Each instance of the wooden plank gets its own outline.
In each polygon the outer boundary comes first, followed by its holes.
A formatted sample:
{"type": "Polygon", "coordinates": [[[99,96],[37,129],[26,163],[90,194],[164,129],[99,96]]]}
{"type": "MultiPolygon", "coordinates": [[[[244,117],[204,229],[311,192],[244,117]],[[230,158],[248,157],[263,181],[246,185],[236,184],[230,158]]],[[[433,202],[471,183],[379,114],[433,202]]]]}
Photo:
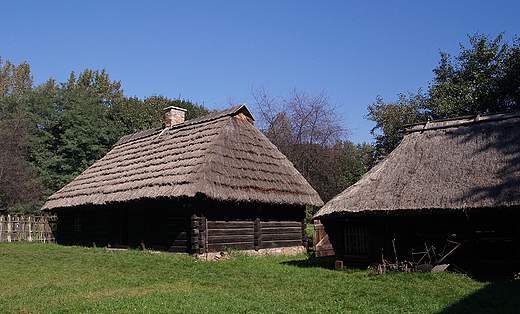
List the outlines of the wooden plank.
{"type": "Polygon", "coordinates": [[[313,247],[316,257],[320,257],[331,256],[335,255],[334,249],[332,245],[329,240],[328,234],[326,233],[323,225],[317,220],[314,225],[315,231],[313,238],[313,247]]]}
{"type": "Polygon", "coordinates": [[[173,247],[174,246],[182,246],[186,247],[188,244],[188,240],[186,239],[177,239],[172,242],[173,247]]]}
{"type": "Polygon", "coordinates": [[[253,228],[254,226],[254,222],[250,221],[208,221],[208,228],[211,229],[229,229],[248,228],[253,228]]]}
{"type": "Polygon", "coordinates": [[[334,256],[335,254],[334,250],[332,249],[328,250],[324,250],[316,251],[315,254],[316,257],[321,257],[334,256]]]}
{"type": "Polygon", "coordinates": [[[302,230],[301,226],[297,226],[299,227],[264,227],[261,229],[261,233],[264,234],[281,234],[294,233],[298,233],[301,237],[302,230]]]}
{"type": "Polygon", "coordinates": [[[244,235],[249,234],[253,235],[253,229],[247,228],[239,228],[237,229],[210,229],[207,233],[211,236],[230,235],[244,235]]]}
{"type": "Polygon", "coordinates": [[[208,243],[212,244],[219,243],[235,243],[248,242],[252,242],[254,241],[254,237],[251,233],[251,235],[239,235],[219,236],[208,236],[208,243]]]}
{"type": "Polygon", "coordinates": [[[266,241],[287,241],[285,240],[294,241],[301,241],[301,234],[296,234],[292,233],[294,234],[263,234],[259,237],[261,242],[266,241]]]}
{"type": "Polygon", "coordinates": [[[260,222],[260,226],[262,229],[265,228],[286,227],[296,227],[301,228],[301,222],[287,221],[271,221],[267,222],[260,222]]]}

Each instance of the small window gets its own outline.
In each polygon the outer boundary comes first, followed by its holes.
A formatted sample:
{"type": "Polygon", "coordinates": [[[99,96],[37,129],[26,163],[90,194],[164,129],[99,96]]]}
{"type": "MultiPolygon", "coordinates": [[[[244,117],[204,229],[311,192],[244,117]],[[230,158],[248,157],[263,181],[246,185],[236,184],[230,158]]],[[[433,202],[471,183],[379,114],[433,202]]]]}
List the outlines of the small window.
{"type": "Polygon", "coordinates": [[[345,246],[345,253],[347,254],[360,255],[364,255],[368,254],[368,246],[367,242],[368,236],[368,232],[367,227],[361,227],[358,226],[354,227],[349,227],[345,228],[344,240],[345,246]]]}
{"type": "Polygon", "coordinates": [[[75,216],[75,220],[74,231],[78,233],[81,232],[81,216],[80,214],[76,214],[75,216]]]}

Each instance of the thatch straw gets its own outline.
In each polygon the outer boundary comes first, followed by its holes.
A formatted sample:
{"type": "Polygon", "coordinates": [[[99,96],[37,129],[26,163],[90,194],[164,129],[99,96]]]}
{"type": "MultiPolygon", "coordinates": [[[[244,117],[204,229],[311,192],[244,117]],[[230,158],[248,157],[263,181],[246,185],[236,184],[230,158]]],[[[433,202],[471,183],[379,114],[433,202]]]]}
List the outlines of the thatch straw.
{"type": "Polygon", "coordinates": [[[326,204],[315,216],[316,218],[339,215],[346,213],[367,213],[377,211],[456,209],[461,210],[473,208],[486,208],[520,206],[520,110],[506,113],[494,114],[436,121],[412,125],[399,146],[381,162],[368,172],[355,184],[338,195],[326,204]]]}
{"type": "Polygon", "coordinates": [[[324,203],[309,184],[287,159],[252,123],[253,119],[247,108],[243,104],[223,111],[214,113],[176,125],[168,129],[160,128],[149,130],[126,136],[120,139],[109,153],[48,199],[43,208],[44,210],[84,205],[99,205],[114,202],[125,202],[144,198],[183,197],[192,197],[199,193],[216,200],[243,202],[258,202],[278,204],[294,204],[320,206],[324,203]]]}

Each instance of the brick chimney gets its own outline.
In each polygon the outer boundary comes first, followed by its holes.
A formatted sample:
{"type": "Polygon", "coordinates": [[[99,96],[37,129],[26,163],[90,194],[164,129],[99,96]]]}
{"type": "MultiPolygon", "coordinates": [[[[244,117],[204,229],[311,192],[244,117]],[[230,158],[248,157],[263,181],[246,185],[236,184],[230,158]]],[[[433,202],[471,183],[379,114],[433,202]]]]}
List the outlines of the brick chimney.
{"type": "Polygon", "coordinates": [[[186,109],[170,106],[171,107],[164,108],[165,112],[165,127],[169,128],[177,124],[183,123],[185,119],[185,115],[186,109]]]}

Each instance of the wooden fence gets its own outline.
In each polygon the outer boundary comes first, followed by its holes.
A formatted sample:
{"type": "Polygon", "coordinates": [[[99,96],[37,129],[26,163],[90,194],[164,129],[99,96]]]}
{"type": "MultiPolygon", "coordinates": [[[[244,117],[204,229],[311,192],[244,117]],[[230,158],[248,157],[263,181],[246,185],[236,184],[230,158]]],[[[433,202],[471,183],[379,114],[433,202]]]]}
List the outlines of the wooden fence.
{"type": "Polygon", "coordinates": [[[23,240],[31,242],[35,241],[48,243],[52,243],[55,241],[51,228],[49,224],[49,220],[55,218],[51,216],[30,216],[0,215],[0,242],[22,241],[23,240]]]}

